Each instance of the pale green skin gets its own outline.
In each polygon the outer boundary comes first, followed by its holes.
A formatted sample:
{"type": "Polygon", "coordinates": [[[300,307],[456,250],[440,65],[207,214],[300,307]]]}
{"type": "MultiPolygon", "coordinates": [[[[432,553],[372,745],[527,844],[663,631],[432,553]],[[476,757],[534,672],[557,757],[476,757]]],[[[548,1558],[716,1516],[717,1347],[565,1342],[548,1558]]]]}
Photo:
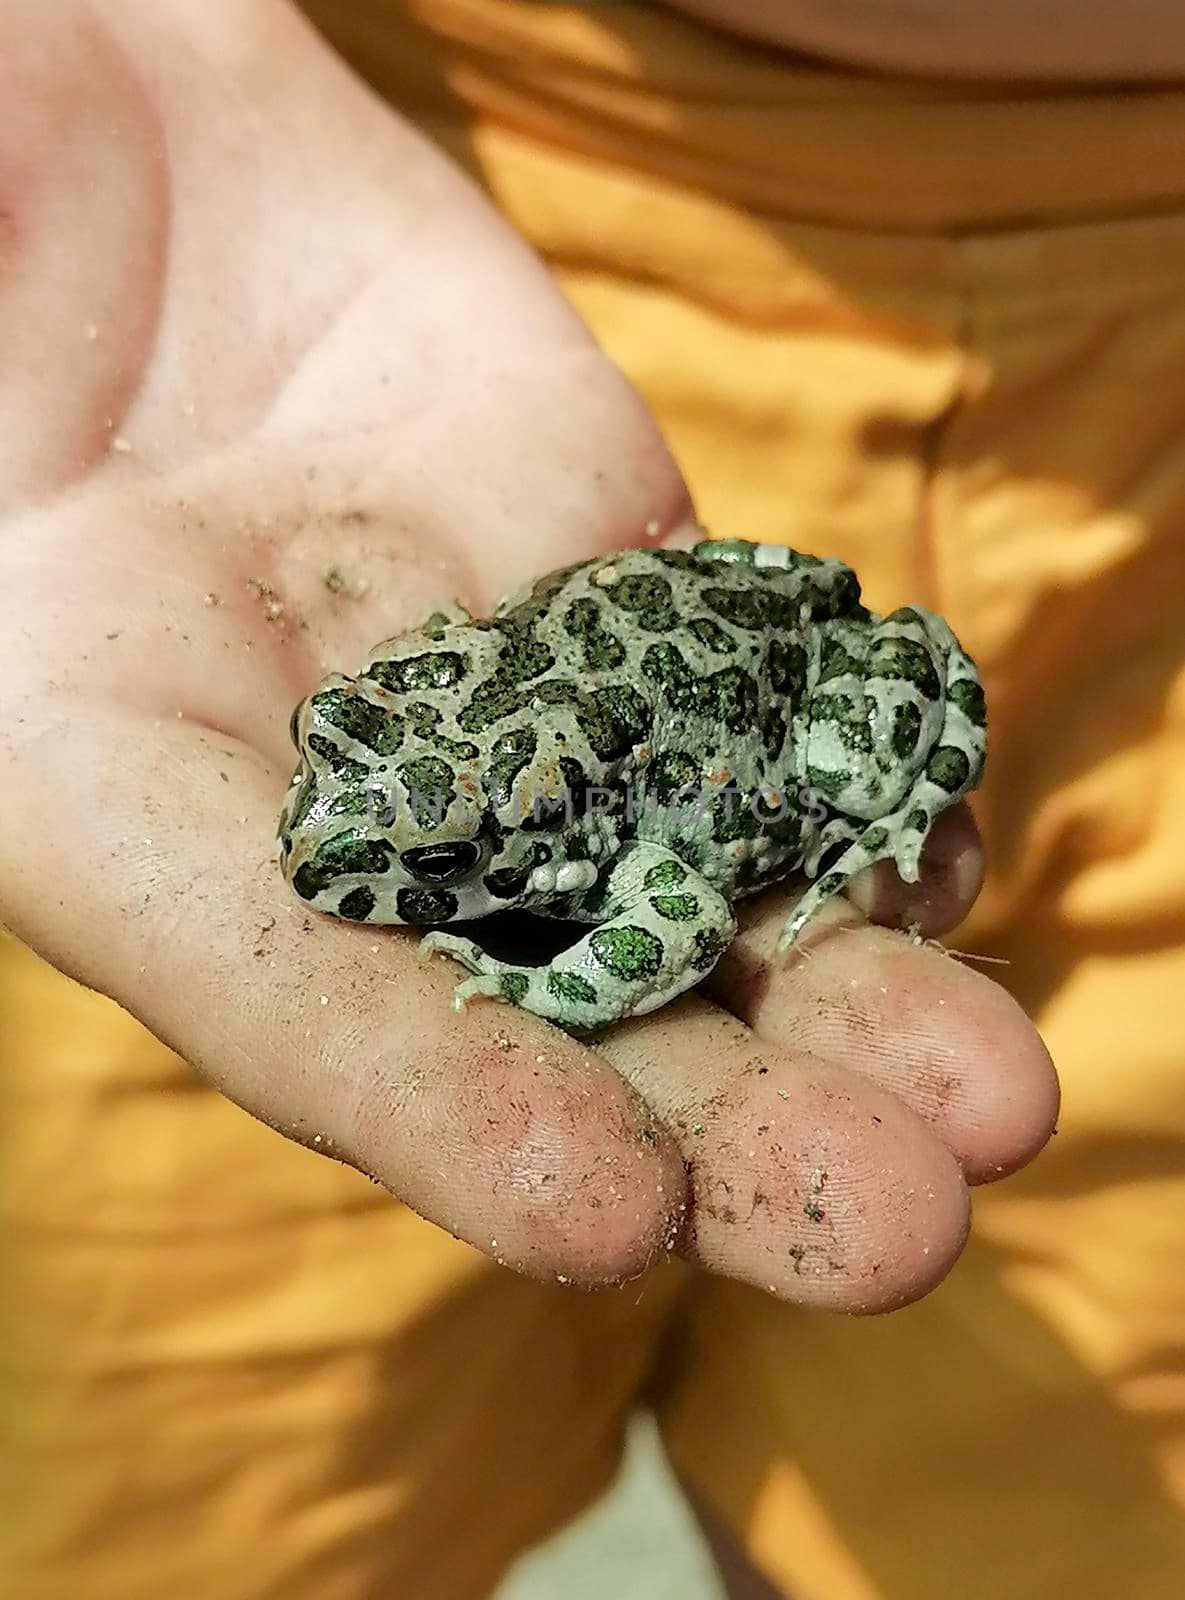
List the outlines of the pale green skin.
{"type": "Polygon", "coordinates": [[[633,550],[591,560],[540,580],[481,622],[455,607],[375,649],[358,679],[332,675],[293,714],[293,735],[302,758],[279,825],[283,871],[298,893],[317,909],[358,921],[438,927],[513,907],[596,926],[544,966],[497,961],[470,939],[434,930],[421,948],[448,953],[473,974],[455,990],[458,1010],[474,995],[507,999],[570,1030],[585,1031],[656,1009],[707,976],[736,931],[730,904],[799,870],[814,880],[787,920],[779,948],[785,952],[821,905],[867,865],[891,858],[905,882],[916,881],[921,850],[935,818],[980,782],[986,745],[983,697],[975,667],[943,620],[915,607],[881,618],[861,607],[857,579],[843,563],[742,541],[708,541],[687,552],[633,550]],[[609,793],[590,803],[589,785],[609,793]]]}

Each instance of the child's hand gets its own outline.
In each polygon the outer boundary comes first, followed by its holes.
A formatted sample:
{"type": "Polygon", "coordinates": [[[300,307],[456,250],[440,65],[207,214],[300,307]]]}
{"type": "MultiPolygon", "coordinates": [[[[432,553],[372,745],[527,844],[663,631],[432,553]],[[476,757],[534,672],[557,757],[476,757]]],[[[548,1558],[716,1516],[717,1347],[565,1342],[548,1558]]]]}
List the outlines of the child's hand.
{"type": "MultiPolygon", "coordinates": [[[[672,1240],[706,1266],[804,1301],[847,1310],[892,1306],[930,1289],[959,1254],[968,1218],[966,1185],[1022,1165],[1049,1135],[1057,1094],[1044,1049],[1011,999],[974,971],[833,909],[801,958],[775,968],[768,955],[785,906],[766,898],[703,994],[616,1030],[596,1053],[516,1009],[490,1004],[450,1010],[454,971],[418,962],[415,939],[309,915],[285,888],[271,854],[276,817],[295,760],[286,729],[291,708],[330,665],[352,669],[368,648],[455,594],[478,610],[520,578],[692,520],[681,479],[636,397],[577,322],[543,270],[460,176],[354,82],[296,16],[274,0],[210,4],[9,2],[0,21],[0,593],[0,918],[65,971],[117,999],[234,1099],[281,1131],[371,1172],[407,1203],[515,1268],[589,1282],[636,1273],[672,1240]]],[[[965,812],[940,828],[916,916],[929,934],[956,922],[978,886],[978,850],[965,812]]]]}

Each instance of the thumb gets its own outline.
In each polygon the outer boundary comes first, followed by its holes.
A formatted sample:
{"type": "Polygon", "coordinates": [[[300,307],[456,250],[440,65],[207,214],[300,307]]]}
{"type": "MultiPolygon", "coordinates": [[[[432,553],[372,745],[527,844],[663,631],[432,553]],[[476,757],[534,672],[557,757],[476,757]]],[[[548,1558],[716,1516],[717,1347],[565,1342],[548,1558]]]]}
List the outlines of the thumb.
{"type": "Polygon", "coordinates": [[[356,927],[307,914],[289,895],[272,860],[270,845],[285,779],[255,751],[210,729],[111,711],[76,722],[31,716],[19,772],[10,746],[0,759],[4,797],[0,852],[7,925],[57,966],[124,1005],[230,1098],[287,1136],[358,1167],[432,1221],[519,1271],[595,1284],[634,1276],[662,1254],[677,1227],[684,1199],[682,1162],[639,1098],[597,1054],[526,1013],[502,1006],[475,1006],[459,1016],[450,1009],[451,976],[420,961],[405,931],[356,927]],[[44,795],[70,795],[66,827],[46,827],[44,795]]]}

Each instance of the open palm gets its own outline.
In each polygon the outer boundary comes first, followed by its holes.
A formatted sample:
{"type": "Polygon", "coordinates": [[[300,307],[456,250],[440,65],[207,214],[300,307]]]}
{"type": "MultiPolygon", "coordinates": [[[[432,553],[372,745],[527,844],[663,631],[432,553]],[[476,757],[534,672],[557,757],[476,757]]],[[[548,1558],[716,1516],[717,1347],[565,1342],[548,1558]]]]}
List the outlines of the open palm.
{"type": "MultiPolygon", "coordinates": [[[[1044,1143],[1057,1096],[1043,1048],[1009,997],[976,973],[832,906],[802,956],[783,968],[770,956],[785,905],[762,900],[703,993],[619,1028],[595,1051],[506,1006],[448,1007],[456,973],[418,962],[414,937],[310,916],[283,886],[271,855],[275,818],[292,769],[289,710],[329,667],[352,670],[368,648],[454,595],[479,612],[523,577],[618,545],[677,534],[692,523],[686,492],[653,424],[531,256],[460,176],[354,82],[282,4],[54,7],[17,0],[0,19],[0,327],[6,359],[0,402],[0,703],[0,918],[61,968],[117,999],[227,1094],[281,1131],[361,1167],[422,1213],[521,1270],[595,1282],[636,1272],[673,1243],[704,1265],[803,1301],[843,1309],[880,1309],[925,1292],[957,1257],[967,1226],[967,1184],[1014,1169],[1044,1143]]],[[[954,924],[977,888],[978,855],[970,820],[955,813],[937,833],[910,913],[930,933],[954,924]]]]}

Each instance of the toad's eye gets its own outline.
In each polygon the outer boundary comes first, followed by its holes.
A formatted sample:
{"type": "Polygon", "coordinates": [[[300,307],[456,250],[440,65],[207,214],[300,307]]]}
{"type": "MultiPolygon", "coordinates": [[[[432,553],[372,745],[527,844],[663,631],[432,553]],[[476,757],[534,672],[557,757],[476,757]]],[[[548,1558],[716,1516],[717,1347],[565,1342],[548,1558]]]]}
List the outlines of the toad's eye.
{"type": "Polygon", "coordinates": [[[417,878],[433,884],[441,884],[451,882],[469,872],[479,860],[481,852],[477,844],[467,840],[414,847],[403,851],[400,858],[405,867],[417,878]]]}

